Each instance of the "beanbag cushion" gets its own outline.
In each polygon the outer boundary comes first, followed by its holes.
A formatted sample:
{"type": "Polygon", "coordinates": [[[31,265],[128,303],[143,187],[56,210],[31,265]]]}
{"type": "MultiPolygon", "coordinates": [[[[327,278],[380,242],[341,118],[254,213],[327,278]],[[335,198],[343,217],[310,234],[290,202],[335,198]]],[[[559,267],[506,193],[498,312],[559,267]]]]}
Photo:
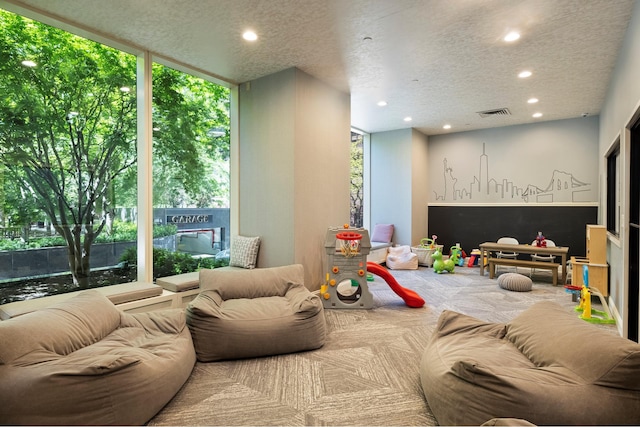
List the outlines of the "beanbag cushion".
{"type": "Polygon", "coordinates": [[[528,277],[518,273],[504,273],[499,276],[497,280],[498,284],[500,288],[512,291],[521,292],[532,291],[532,280],[528,277]]]}
{"type": "Polygon", "coordinates": [[[11,319],[0,322],[0,418],[2,424],[19,425],[143,425],[169,402],[189,377],[195,363],[195,354],[183,310],[168,310],[131,314],[121,312],[104,296],[93,289],[56,305],[11,319]]]}
{"type": "Polygon", "coordinates": [[[388,253],[386,260],[386,264],[389,269],[418,269],[418,258],[417,254],[413,253],[408,245],[401,245],[403,246],[390,247],[388,253]]]}
{"type": "Polygon", "coordinates": [[[436,329],[424,351],[420,365],[421,384],[430,408],[440,425],[480,425],[493,418],[517,418],[539,425],[637,425],[640,414],[640,345],[582,320],[571,310],[550,301],[539,301],[507,323],[491,323],[462,314],[445,310],[440,317],[436,329]]]}
{"type": "Polygon", "coordinates": [[[210,270],[204,269],[200,271],[202,292],[187,306],[187,323],[191,332],[198,360],[204,362],[229,359],[246,358],[288,353],[319,348],[325,343],[325,321],[322,302],[319,296],[310,292],[303,284],[304,268],[298,265],[250,270],[210,270]]]}

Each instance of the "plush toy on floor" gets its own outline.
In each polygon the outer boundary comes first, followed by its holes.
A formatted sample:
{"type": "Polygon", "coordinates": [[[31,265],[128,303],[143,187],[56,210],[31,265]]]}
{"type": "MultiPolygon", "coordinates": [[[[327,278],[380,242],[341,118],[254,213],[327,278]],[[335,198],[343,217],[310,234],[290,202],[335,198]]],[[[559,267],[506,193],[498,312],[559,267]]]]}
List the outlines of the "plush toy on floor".
{"type": "Polygon", "coordinates": [[[434,260],[433,267],[434,272],[439,274],[445,271],[453,273],[455,268],[455,264],[457,260],[457,252],[452,249],[450,259],[443,260],[442,252],[438,249],[431,255],[434,260]]]}

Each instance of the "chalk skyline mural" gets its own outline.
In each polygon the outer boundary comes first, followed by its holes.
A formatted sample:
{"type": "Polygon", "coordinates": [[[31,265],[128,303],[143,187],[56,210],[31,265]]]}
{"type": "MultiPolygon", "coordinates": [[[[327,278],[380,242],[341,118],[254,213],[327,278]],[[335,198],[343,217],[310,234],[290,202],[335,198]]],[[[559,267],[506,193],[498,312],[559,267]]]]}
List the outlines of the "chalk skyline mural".
{"type": "Polygon", "coordinates": [[[489,156],[484,143],[482,153],[479,157],[479,165],[477,174],[474,174],[472,182],[466,183],[458,183],[453,167],[448,163],[446,156],[443,160],[443,168],[444,184],[440,191],[434,190],[435,200],[441,202],[495,202],[528,203],[560,203],[584,201],[591,190],[591,183],[581,181],[570,172],[554,169],[548,178],[539,183],[526,183],[518,185],[513,179],[494,177],[490,174],[489,156]]]}

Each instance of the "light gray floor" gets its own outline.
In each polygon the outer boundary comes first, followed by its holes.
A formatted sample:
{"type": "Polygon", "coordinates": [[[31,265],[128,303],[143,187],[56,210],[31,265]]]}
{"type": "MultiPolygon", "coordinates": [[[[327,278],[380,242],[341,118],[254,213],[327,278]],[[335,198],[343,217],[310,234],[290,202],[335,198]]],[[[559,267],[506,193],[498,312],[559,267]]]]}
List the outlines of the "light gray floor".
{"type": "MultiPolygon", "coordinates": [[[[536,302],[542,300],[553,300],[572,312],[576,304],[561,286],[552,286],[549,272],[539,271],[534,275],[534,286],[532,292],[511,292],[499,288],[496,281],[480,276],[477,268],[457,267],[454,274],[436,274],[430,269],[422,267],[418,270],[391,271],[401,285],[419,293],[427,301],[423,308],[410,308],[378,277],[368,285],[374,297],[374,308],[369,310],[325,310],[328,332],[326,344],[319,350],[279,356],[244,360],[196,364],[192,375],[180,392],[148,425],[248,425],[252,426],[279,425],[297,426],[310,425],[438,425],[427,405],[420,385],[418,370],[421,354],[441,312],[446,309],[462,312],[487,321],[505,322],[536,302]]],[[[501,269],[500,273],[513,272],[513,269],[501,269]]],[[[614,332],[616,326],[607,326],[614,332]]]]}

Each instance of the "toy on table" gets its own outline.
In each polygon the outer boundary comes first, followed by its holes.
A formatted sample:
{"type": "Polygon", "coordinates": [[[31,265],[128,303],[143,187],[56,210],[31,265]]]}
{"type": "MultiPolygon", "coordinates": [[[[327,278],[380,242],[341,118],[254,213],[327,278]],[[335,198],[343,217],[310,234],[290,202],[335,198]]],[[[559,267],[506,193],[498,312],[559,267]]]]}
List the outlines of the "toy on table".
{"type": "Polygon", "coordinates": [[[547,247],[546,239],[542,233],[543,232],[539,231],[535,239],[534,244],[537,247],[547,247]]]}

